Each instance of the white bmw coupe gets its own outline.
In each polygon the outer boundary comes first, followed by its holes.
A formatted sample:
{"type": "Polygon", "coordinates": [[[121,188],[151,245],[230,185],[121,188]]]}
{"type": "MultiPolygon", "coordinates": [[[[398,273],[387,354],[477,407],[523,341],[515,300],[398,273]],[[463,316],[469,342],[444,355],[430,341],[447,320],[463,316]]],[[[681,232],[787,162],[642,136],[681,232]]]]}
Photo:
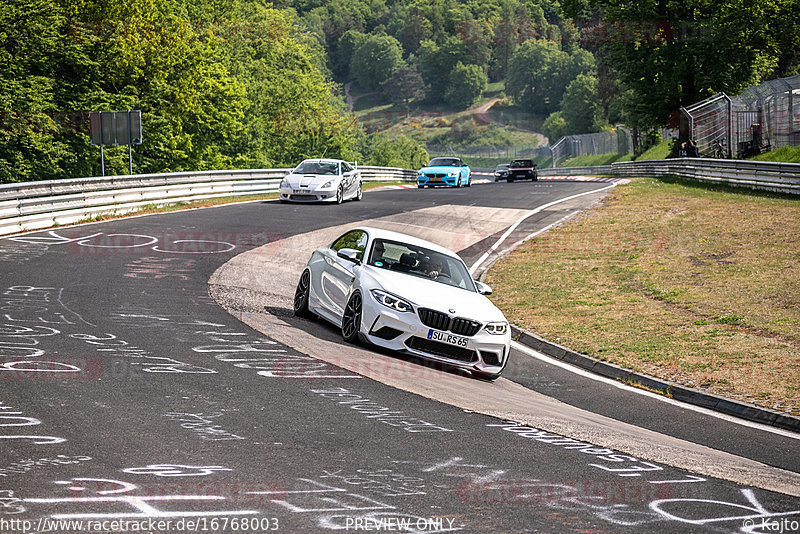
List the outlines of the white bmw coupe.
{"type": "Polygon", "coordinates": [[[316,315],[340,327],[345,340],[351,342],[361,340],[389,349],[403,352],[471,371],[473,375],[490,380],[496,379],[506,366],[510,345],[510,327],[504,315],[485,297],[492,292],[488,286],[473,280],[464,262],[454,252],[430,242],[399,233],[364,227],[348,231],[328,246],[320,247],[313,253],[301,275],[294,297],[294,315],[308,317],[316,315]]]}
{"type": "Polygon", "coordinates": [[[360,173],[354,163],[332,159],[307,159],[302,162],[280,182],[278,199],[282,202],[294,201],[299,202],[331,202],[340,203],[347,199],[362,200],[362,182],[360,173]]]}

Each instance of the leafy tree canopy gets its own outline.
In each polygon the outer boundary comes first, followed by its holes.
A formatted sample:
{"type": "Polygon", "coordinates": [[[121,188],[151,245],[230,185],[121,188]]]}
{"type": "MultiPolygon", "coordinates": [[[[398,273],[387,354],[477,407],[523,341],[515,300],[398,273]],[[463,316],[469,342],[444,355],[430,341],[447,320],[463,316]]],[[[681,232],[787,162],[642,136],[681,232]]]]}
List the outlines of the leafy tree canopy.
{"type": "Polygon", "coordinates": [[[469,107],[479,98],[485,89],[487,84],[487,76],[479,66],[475,65],[465,65],[459,62],[455,66],[450,73],[448,86],[445,95],[446,101],[452,105],[458,107],[469,107]]]}
{"type": "Polygon", "coordinates": [[[403,104],[407,109],[411,102],[424,99],[426,94],[426,87],[423,80],[416,67],[417,66],[402,66],[388,79],[382,83],[382,91],[385,97],[394,104],[403,104]]]}
{"type": "Polygon", "coordinates": [[[393,37],[385,35],[369,35],[355,47],[350,62],[350,73],[363,89],[376,90],[380,88],[380,84],[387,80],[394,72],[404,64],[402,57],[402,49],[400,43],[393,37]]]}
{"type": "Polygon", "coordinates": [[[590,52],[580,49],[571,55],[561,49],[556,42],[542,40],[531,40],[522,44],[513,55],[509,66],[506,87],[507,92],[512,95],[517,103],[524,108],[537,113],[548,114],[557,110],[567,85],[579,74],[590,72],[595,68],[594,58],[590,52]]]}
{"type": "Polygon", "coordinates": [[[569,134],[580,134],[601,131],[606,125],[597,96],[598,81],[595,76],[586,74],[579,74],[567,87],[561,102],[561,113],[565,123],[565,131],[569,134]]]}
{"type": "MultiPolygon", "coordinates": [[[[3,116],[0,132],[0,182],[100,175],[99,150],[89,144],[85,110],[140,109],[143,117],[143,144],[133,148],[134,172],[159,172],[294,164],[299,157],[321,154],[351,156],[358,132],[326,74],[323,49],[301,32],[292,16],[250,0],[196,4],[187,0],[144,0],[133,3],[116,0],[8,0],[0,8],[0,98],[3,116]]],[[[106,147],[107,173],[127,173],[127,147],[106,147]]]]}

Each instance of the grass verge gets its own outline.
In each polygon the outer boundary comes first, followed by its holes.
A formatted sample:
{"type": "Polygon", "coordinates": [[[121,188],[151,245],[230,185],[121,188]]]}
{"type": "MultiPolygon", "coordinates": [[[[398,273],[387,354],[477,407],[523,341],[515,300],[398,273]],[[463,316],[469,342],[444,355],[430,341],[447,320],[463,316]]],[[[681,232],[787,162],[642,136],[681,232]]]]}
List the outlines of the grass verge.
{"type": "Polygon", "coordinates": [[[513,323],[578,351],[643,373],[800,416],[800,241],[800,200],[784,196],[707,186],[673,179],[640,178],[612,190],[603,205],[523,245],[489,271],[488,281],[495,289],[493,300],[513,323]]]}
{"type": "Polygon", "coordinates": [[[632,154],[622,154],[610,153],[612,154],[590,155],[577,156],[567,160],[562,163],[559,163],[559,167],[574,167],[593,166],[608,165],[615,162],[631,161],[632,157],[632,154]]]}
{"type": "Polygon", "coordinates": [[[800,163],[800,147],[791,147],[787,146],[750,158],[753,160],[762,161],[786,162],[793,163],[800,163]]]}
{"type": "Polygon", "coordinates": [[[671,148],[671,140],[664,140],[657,144],[652,146],[635,159],[638,161],[666,159],[669,156],[671,148]]]}

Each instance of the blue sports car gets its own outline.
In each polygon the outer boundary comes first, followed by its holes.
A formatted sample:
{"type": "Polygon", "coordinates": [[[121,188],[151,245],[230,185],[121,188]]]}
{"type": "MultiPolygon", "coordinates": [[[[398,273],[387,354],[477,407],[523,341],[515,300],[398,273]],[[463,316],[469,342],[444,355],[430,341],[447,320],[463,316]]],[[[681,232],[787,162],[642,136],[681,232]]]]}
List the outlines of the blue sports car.
{"type": "Polygon", "coordinates": [[[454,157],[438,157],[430,160],[427,165],[419,170],[417,174],[417,184],[420,189],[426,186],[441,186],[460,187],[464,186],[469,187],[471,180],[471,171],[468,165],[464,164],[460,158],[454,157]]]}

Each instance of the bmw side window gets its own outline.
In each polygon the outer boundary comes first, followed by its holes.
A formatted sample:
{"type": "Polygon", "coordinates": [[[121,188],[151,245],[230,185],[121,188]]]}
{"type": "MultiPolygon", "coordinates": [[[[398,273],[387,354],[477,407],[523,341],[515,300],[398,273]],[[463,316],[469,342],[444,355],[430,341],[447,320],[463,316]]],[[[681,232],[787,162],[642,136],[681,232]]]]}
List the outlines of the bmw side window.
{"type": "Polygon", "coordinates": [[[365,252],[368,239],[368,235],[362,231],[361,234],[357,242],[357,246],[355,247],[359,252],[358,256],[359,260],[363,260],[364,252],[365,252]]]}
{"type": "Polygon", "coordinates": [[[338,238],[331,246],[332,249],[337,252],[344,248],[351,248],[359,251],[358,258],[359,260],[363,259],[363,255],[367,244],[368,236],[364,231],[351,231],[338,238]]]}

